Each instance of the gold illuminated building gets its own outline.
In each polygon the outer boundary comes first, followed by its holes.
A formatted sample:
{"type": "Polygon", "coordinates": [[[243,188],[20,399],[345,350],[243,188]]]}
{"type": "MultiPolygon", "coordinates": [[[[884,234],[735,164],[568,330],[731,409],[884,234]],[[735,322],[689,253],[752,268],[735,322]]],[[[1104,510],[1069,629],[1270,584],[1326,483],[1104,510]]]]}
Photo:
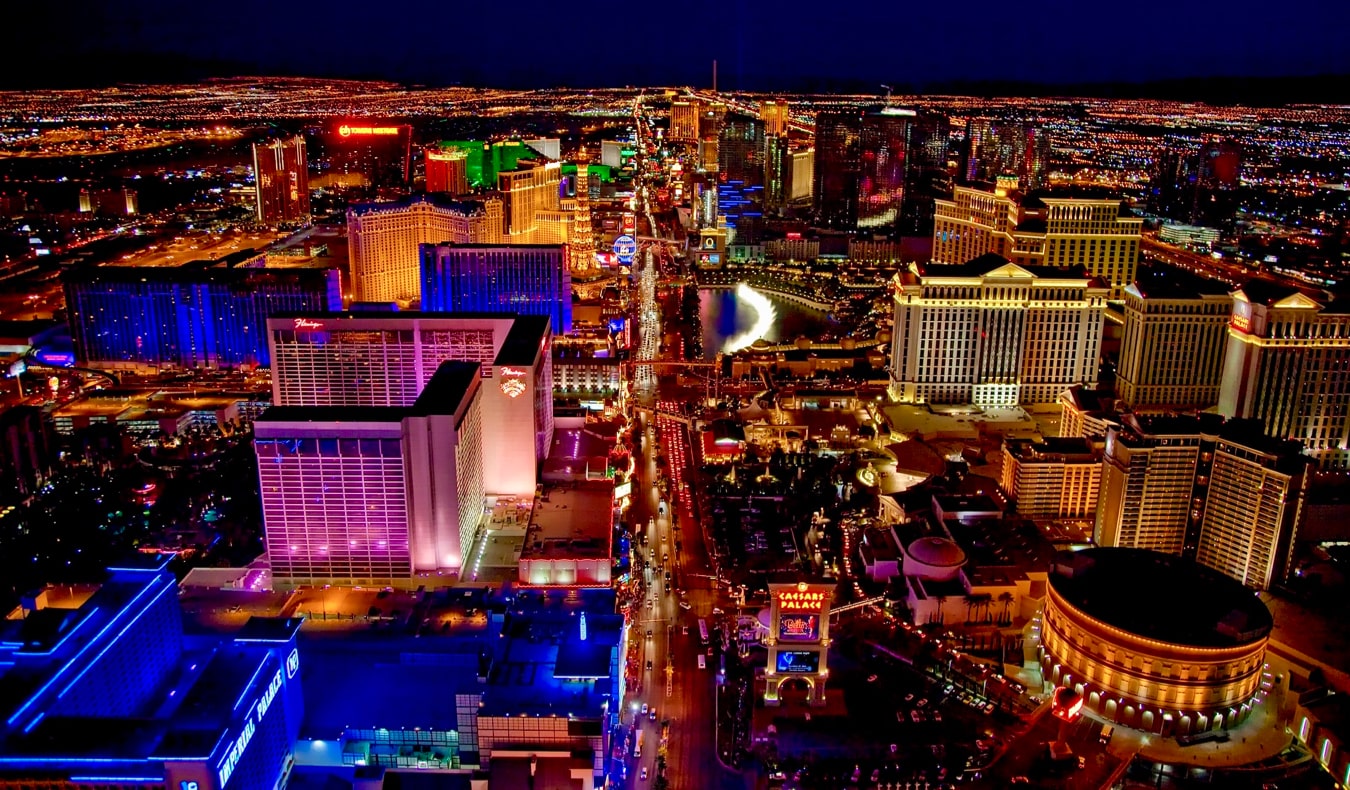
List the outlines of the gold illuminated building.
{"type": "Polygon", "coordinates": [[[1014,263],[1061,267],[1081,266],[1110,285],[1112,299],[1122,299],[1124,288],[1135,280],[1143,219],[1125,215],[1122,201],[1103,190],[1090,189],[1018,191],[1016,178],[1000,178],[993,188],[956,186],[951,200],[936,200],[932,257],[935,262],[960,263],[988,253],[1001,255],[1014,263]]]}
{"type": "Polygon", "coordinates": [[[1218,573],[1179,558],[1143,550],[1099,548],[1061,554],[1050,577],[1041,623],[1040,661],[1045,682],[1081,693],[1086,708],[1105,720],[1131,728],[1171,737],[1234,727],[1246,719],[1258,703],[1267,644],[1273,621],[1266,606],[1238,583],[1218,573]]]}
{"type": "Polygon", "coordinates": [[[785,136],[788,132],[790,118],[788,102],[781,100],[767,100],[762,103],[760,110],[760,118],[764,126],[765,135],[785,136]]]}

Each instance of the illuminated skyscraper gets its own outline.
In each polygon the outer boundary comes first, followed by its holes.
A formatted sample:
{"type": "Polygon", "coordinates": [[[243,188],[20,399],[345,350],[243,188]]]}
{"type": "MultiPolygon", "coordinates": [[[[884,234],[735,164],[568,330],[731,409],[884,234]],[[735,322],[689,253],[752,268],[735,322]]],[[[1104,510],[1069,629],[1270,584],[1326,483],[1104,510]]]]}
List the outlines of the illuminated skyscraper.
{"type": "Polygon", "coordinates": [[[79,195],[79,209],[81,213],[96,213],[108,216],[127,216],[139,213],[137,192],[129,188],[88,189],[82,188],[79,195]]]}
{"type": "Polygon", "coordinates": [[[1105,190],[1084,188],[1043,190],[1025,193],[1016,190],[1015,180],[1007,177],[991,188],[956,186],[952,198],[937,200],[932,257],[935,262],[959,262],[992,252],[1020,264],[1066,267],[1079,266],[1110,283],[1112,298],[1122,298],[1125,287],[1134,281],[1140,246],[1142,219],[1127,215],[1121,200],[1105,190]]]}
{"type": "Polygon", "coordinates": [[[760,106],[760,119],[763,124],[765,135],[787,136],[788,132],[790,116],[788,103],[783,100],[766,100],[760,106]]]}
{"type": "Polygon", "coordinates": [[[421,247],[422,308],[431,312],[492,311],[549,317],[555,336],[571,332],[571,279],[567,245],[474,245],[428,244],[421,247]]]}
{"type": "Polygon", "coordinates": [[[1227,416],[1258,419],[1269,435],[1301,441],[1308,453],[1325,465],[1337,468],[1350,467],[1350,304],[1345,300],[1314,296],[1266,281],[1254,280],[1234,291],[1219,399],[1219,412],[1227,416]]]}
{"type": "Polygon", "coordinates": [[[426,191],[430,193],[444,192],[454,195],[463,195],[469,192],[468,172],[467,168],[468,158],[462,149],[433,146],[425,150],[426,191]]]}
{"type": "Polygon", "coordinates": [[[267,320],[272,352],[273,406],[412,408],[444,361],[462,361],[480,363],[484,380],[484,418],[490,433],[484,448],[484,489],[489,494],[530,495],[535,490],[538,466],[552,445],[553,423],[551,334],[547,317],[496,313],[432,313],[401,311],[396,312],[290,313],[267,320]]]}
{"type": "Polygon", "coordinates": [[[721,128],[718,147],[719,171],[729,182],[739,182],[745,186],[763,186],[765,173],[765,146],[764,125],[759,121],[746,116],[728,116],[721,128]]]}
{"type": "Polygon", "coordinates": [[[862,230],[900,235],[927,234],[935,199],[946,193],[946,117],[888,107],[877,112],[861,112],[855,109],[820,112],[816,118],[815,175],[813,195],[819,225],[844,230],[862,230]]]}
{"type": "Polygon", "coordinates": [[[324,149],[318,177],[332,184],[367,185],[377,187],[406,187],[411,181],[411,126],[396,124],[372,124],[369,120],[338,122],[321,140],[324,149]]]}
{"type": "Polygon", "coordinates": [[[279,140],[253,144],[253,162],[256,197],[256,216],[259,223],[266,225],[285,223],[307,223],[310,218],[310,201],[306,147],[303,137],[298,136],[287,140],[279,140]]]}
{"type": "Polygon", "coordinates": [[[829,110],[818,113],[816,119],[813,194],[817,223],[824,227],[847,230],[856,229],[859,216],[858,202],[860,189],[862,116],[858,110],[829,110]]]}
{"type": "Polygon", "coordinates": [[[1228,286],[1175,270],[1158,267],[1140,270],[1139,279],[1124,290],[1124,325],[1116,387],[1120,400],[1132,411],[1189,408],[1206,409],[1218,403],[1231,302],[1228,286]]]}
{"type": "Polygon", "coordinates": [[[1293,542],[1303,518],[1309,464],[1297,442],[1278,441],[1262,434],[1258,422],[1247,420],[1224,421],[1219,415],[1183,416],[1147,416],[1127,414],[1121,426],[1109,428],[1095,538],[1098,546],[1144,548],[1186,556],[1260,590],[1283,581],[1288,572],[1293,542]]]}
{"type": "MultiPolygon", "coordinates": [[[[546,212],[559,212],[562,176],[559,162],[526,161],[521,160],[518,169],[498,173],[498,189],[502,196],[505,221],[505,242],[510,243],[537,243],[549,231],[546,227],[546,212]]],[[[559,238],[547,240],[556,243],[566,242],[569,234],[564,232],[559,238]]]]}
{"type": "Polygon", "coordinates": [[[503,202],[499,196],[489,195],[463,200],[452,200],[440,194],[426,194],[394,202],[361,204],[350,207],[347,213],[350,267],[355,301],[409,303],[420,295],[420,262],[418,248],[420,244],[447,242],[464,243],[500,243],[503,238],[503,202]]]}
{"type": "Polygon", "coordinates": [[[965,153],[961,176],[963,183],[993,182],[1000,176],[1015,176],[1018,180],[1019,188],[1027,192],[1047,187],[1050,153],[1049,136],[1045,130],[1033,124],[984,118],[967,119],[965,153]]]}
{"type": "Polygon", "coordinates": [[[992,253],[962,264],[914,264],[894,277],[894,333],[890,372],[890,389],[893,399],[909,403],[972,403],[989,406],[1052,403],[1069,386],[1097,381],[1107,288],[1080,268],[1066,269],[1014,264],[992,253]]]}
{"type": "Polygon", "coordinates": [[[697,142],[700,138],[700,107],[698,101],[674,101],[671,106],[669,140],[676,142],[697,142]]]}
{"type": "Polygon", "coordinates": [[[478,363],[449,361],[440,365],[416,401],[409,407],[310,407],[274,406],[261,414],[254,427],[266,545],[274,583],[281,587],[322,584],[422,586],[421,577],[460,572],[484,511],[483,452],[484,438],[482,380],[478,363]]]}

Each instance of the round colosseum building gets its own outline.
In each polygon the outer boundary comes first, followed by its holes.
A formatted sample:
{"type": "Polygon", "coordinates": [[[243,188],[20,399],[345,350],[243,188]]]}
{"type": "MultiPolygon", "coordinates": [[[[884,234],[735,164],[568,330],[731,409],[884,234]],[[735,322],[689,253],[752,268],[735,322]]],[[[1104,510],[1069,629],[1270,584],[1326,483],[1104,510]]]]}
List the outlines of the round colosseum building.
{"type": "Polygon", "coordinates": [[[1097,548],[1059,555],[1049,580],[1041,626],[1040,660],[1045,681],[1054,685],[1072,688],[1083,696],[1085,707],[1106,719],[1128,727],[1170,736],[1179,736],[1234,726],[1247,718],[1262,679],[1266,646],[1273,623],[1269,610],[1253,592],[1231,578],[1180,557],[1144,550],[1121,548],[1097,548]]]}

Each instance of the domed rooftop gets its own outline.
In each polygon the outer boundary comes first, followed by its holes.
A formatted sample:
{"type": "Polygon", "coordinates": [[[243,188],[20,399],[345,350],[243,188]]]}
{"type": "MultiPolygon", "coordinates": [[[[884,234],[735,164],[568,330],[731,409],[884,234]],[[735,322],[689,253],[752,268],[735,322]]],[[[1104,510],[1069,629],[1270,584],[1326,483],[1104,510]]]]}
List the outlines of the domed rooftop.
{"type": "Polygon", "coordinates": [[[1224,574],[1177,556],[1141,549],[1100,547],[1059,554],[1049,579],[1052,588],[1077,610],[1106,624],[1138,636],[1174,644],[1197,647],[1218,647],[1248,644],[1268,636],[1274,624],[1270,611],[1254,592],[1224,574]]]}
{"type": "Polygon", "coordinates": [[[954,542],[946,538],[930,536],[917,539],[908,545],[906,551],[910,557],[916,561],[932,567],[955,567],[963,565],[966,561],[966,556],[963,550],[954,542]]]}

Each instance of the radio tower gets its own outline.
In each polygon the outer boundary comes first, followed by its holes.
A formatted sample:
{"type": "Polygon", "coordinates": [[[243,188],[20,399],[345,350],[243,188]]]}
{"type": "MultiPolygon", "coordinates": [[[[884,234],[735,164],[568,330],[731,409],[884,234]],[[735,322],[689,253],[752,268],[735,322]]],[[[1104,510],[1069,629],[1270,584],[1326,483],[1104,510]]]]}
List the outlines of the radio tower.
{"type": "Polygon", "coordinates": [[[573,270],[580,272],[588,271],[596,267],[595,241],[589,206],[589,158],[583,146],[576,157],[577,171],[575,181],[576,203],[569,243],[569,249],[573,270]]]}

